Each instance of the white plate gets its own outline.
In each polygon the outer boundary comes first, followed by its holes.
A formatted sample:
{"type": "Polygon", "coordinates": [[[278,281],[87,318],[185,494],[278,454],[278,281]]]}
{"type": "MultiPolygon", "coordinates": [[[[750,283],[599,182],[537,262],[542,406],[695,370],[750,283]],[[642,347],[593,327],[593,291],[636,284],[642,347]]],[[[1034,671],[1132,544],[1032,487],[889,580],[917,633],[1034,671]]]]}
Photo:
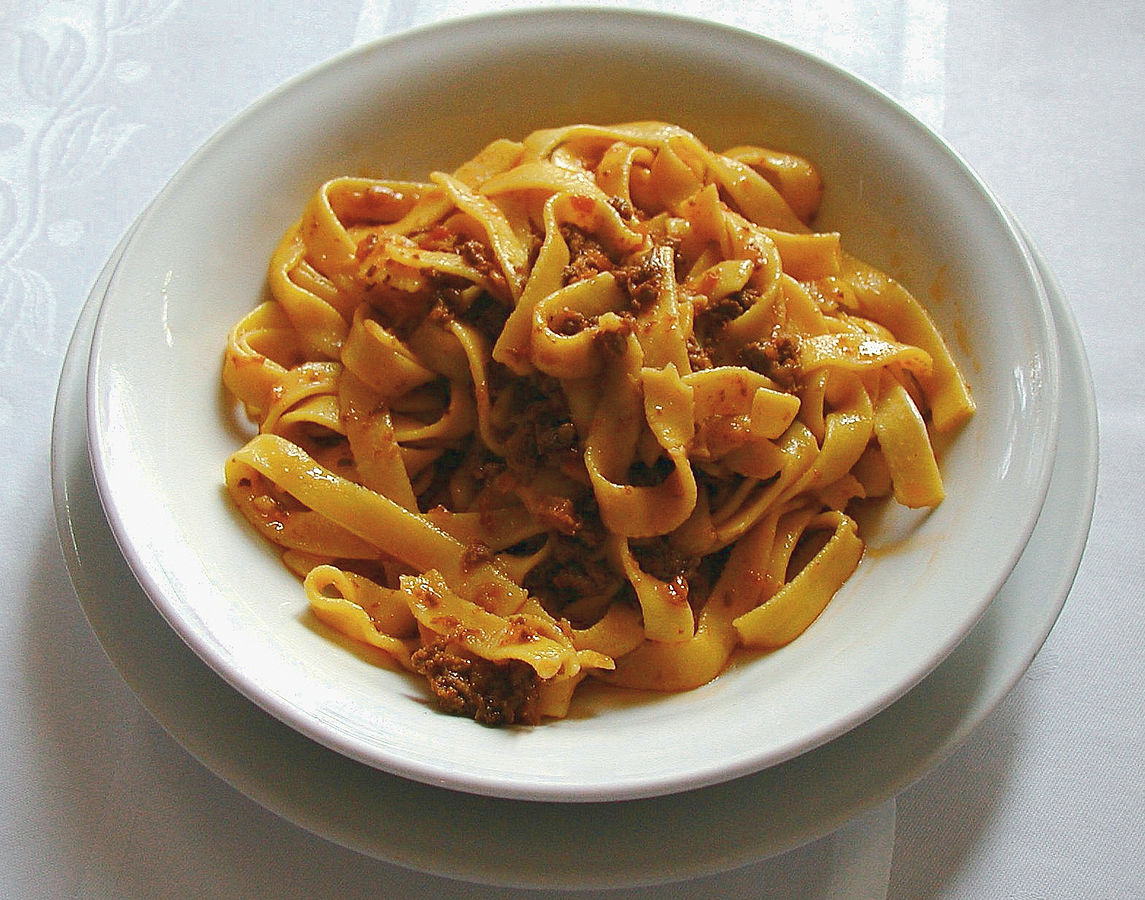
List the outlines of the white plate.
{"type": "Polygon", "coordinates": [[[489,795],[540,800],[600,800],[649,796],[715,783],[781,762],[843,733],[897,699],[942,660],[978,620],[1024,548],[1048,485],[1057,425],[1057,349],[1049,311],[1024,246],[988,192],[945,145],[883,94],[819,60],[758,37],[705,23],[608,11],[548,11],[451,23],[399,36],[343,55],[256,104],[194,155],[141,219],[111,280],[94,336],[89,372],[89,438],[97,485],[113,531],[139,581],[176,632],[227,681],[285,723],[347,756],[413,779],[489,795]],[[222,464],[241,442],[220,396],[219,362],[227,329],[260,299],[268,254],[318,181],[369,160],[373,169],[413,175],[471,156],[487,139],[557,122],[635,118],[659,113],[687,125],[711,143],[756,140],[793,146],[820,162],[828,188],[821,224],[842,230],[849,248],[898,273],[921,293],[940,282],[931,307],[964,355],[980,411],[943,456],[948,499],[928,517],[892,508],[869,537],[869,556],[811,629],[789,647],[738,666],[697,691],[618,702],[616,693],[586,690],[570,718],[530,730],[480,728],[432,709],[422,682],[349,651],[312,622],[300,586],[223,499],[222,464]],[[664,85],[701,83],[703,90],[664,95],[664,85]]]}
{"type": "Polygon", "coordinates": [[[1026,551],[980,622],[944,663],[901,700],[853,731],[792,761],[731,782],[656,800],[580,805],[516,802],[451,792],[383,774],[308,740],[229,688],[178,639],[147,599],[118,551],[99,502],[87,456],[84,410],[84,359],[103,285],[97,285],[76,330],[63,371],[53,427],[53,488],[60,538],[79,600],[100,642],[129,685],[171,734],[214,773],[272,811],[326,838],[373,857],[458,878],[522,886],[581,887],[629,885],[711,874],[766,858],[828,834],[890,798],[934,767],[984,719],[1025,671],[1056,620],[1072,584],[1088,532],[1096,488],[1097,422],[1092,386],[1076,324],[1056,284],[1045,271],[1063,354],[1063,413],[1068,419],[1046,504],[1026,551]]]}

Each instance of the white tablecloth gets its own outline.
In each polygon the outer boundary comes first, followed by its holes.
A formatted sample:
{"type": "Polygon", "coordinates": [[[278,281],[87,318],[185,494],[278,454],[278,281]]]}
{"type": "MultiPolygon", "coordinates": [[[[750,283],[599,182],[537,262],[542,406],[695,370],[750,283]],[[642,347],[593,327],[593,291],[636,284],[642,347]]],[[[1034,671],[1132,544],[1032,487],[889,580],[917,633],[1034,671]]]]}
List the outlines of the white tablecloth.
{"type": "MultiPolygon", "coordinates": [[[[8,897],[491,897],[535,895],[450,882],[356,855],[265,811],[198,763],[160,728],[109,664],[77,604],[57,541],[49,481],[50,417],[64,350],[90,285],[127,227],[190,152],[229,117],[283,80],[354,43],[478,9],[521,5],[488,0],[333,0],[327,3],[213,0],[7,0],[0,9],[0,423],[1,572],[8,591],[0,640],[0,743],[5,775],[0,790],[0,891],[8,897]]],[[[1142,640],[1145,635],[1145,562],[1134,524],[1145,501],[1140,450],[1145,438],[1141,295],[1145,271],[1140,235],[1145,189],[1145,8],[1129,0],[1083,5],[1056,0],[714,0],[624,4],[700,15],[783,39],[848,67],[893,94],[950,141],[1024,225],[1060,281],[1084,334],[1097,391],[1101,426],[1101,470],[1093,529],[1079,575],[1062,616],[1025,677],[986,722],[939,767],[872,815],[885,825],[897,815],[892,864],[877,894],[897,898],[1124,898],[1145,896],[1142,640]]],[[[777,895],[839,850],[828,838],[791,856],[695,882],[600,896],[755,897],[777,895]]]]}

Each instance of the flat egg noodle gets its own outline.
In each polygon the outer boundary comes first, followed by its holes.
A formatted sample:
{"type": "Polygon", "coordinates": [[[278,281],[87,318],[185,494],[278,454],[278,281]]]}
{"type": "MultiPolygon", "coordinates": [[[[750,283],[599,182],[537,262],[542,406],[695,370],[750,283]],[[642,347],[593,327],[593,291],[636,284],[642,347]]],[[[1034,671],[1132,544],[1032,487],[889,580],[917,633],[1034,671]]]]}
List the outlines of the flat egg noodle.
{"type": "Polygon", "coordinates": [[[273,253],[267,270],[271,300],[254,308],[227,334],[222,380],[259,433],[227,460],[224,482],[236,507],[299,576],[316,620],[425,677],[441,708],[497,725],[566,715],[577,687],[587,676],[638,689],[674,691],[698,688],[723,672],[739,646],[774,652],[812,625],[859,565],[864,545],[850,505],[887,497],[909,507],[933,508],[945,493],[932,436],[958,429],[975,411],[969,387],[926,309],[896,280],[845,252],[840,234],[811,227],[824,186],[813,164],[791,153],[746,144],[718,154],[681,127],[656,121],[541,129],[519,141],[497,139],[451,173],[431,172],[425,182],[337,176],[319,187],[273,253]]]}

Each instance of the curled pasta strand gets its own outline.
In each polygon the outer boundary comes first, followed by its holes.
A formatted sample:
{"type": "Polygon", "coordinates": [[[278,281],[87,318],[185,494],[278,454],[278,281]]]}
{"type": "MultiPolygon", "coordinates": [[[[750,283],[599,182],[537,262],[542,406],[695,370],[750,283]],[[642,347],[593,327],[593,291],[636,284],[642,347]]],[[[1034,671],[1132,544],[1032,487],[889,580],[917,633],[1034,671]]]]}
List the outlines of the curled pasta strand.
{"type": "Polygon", "coordinates": [[[311,610],[319,620],[341,633],[385,651],[408,669],[412,669],[410,658],[416,646],[417,623],[402,592],[381,586],[358,574],[328,564],[314,567],[306,574],[303,583],[311,610]]]}
{"type": "Polygon", "coordinates": [[[890,476],[895,499],[904,506],[915,508],[937,506],[945,496],[938,466],[923,418],[905,388],[890,373],[884,373],[880,382],[880,394],[874,410],[874,429],[890,476]]]}
{"type": "Polygon", "coordinates": [[[860,313],[890,329],[901,341],[916,346],[929,355],[932,361],[931,372],[917,377],[929,399],[934,425],[939,431],[951,431],[965,422],[975,412],[975,404],[966,381],[933,321],[918,301],[898,283],[872,267],[848,255],[845,259],[845,266],[850,278],[860,313]]]}
{"type": "Polygon", "coordinates": [[[298,551],[314,556],[349,559],[375,559],[382,553],[377,546],[318,512],[294,502],[275,480],[237,454],[228,461],[225,471],[226,486],[233,502],[249,523],[275,544],[286,549],[298,551]]]}
{"type": "Polygon", "coordinates": [[[521,243],[504,213],[498,206],[486,197],[472,191],[460,181],[443,173],[435,173],[431,179],[442,186],[457,208],[472,216],[480,225],[497,258],[514,300],[519,298],[526,274],[528,251],[521,243]]]}
{"type": "Polygon", "coordinates": [[[342,431],[340,419],[336,412],[332,416],[327,409],[325,415],[311,413],[300,416],[291,414],[301,405],[318,398],[334,396],[342,368],[339,363],[327,362],[304,363],[284,373],[272,391],[273,401],[267,409],[260,425],[260,431],[282,433],[300,418],[320,424],[333,431],[342,431]]]}
{"type": "Polygon", "coordinates": [[[547,329],[550,315],[561,311],[550,298],[565,286],[565,272],[570,260],[570,252],[562,228],[570,225],[600,236],[605,247],[618,256],[632,254],[645,246],[645,237],[627,227],[605,197],[561,191],[553,194],[545,201],[542,214],[543,237],[537,258],[525,283],[522,294],[498,337],[491,354],[494,360],[509,367],[519,374],[528,374],[535,366],[530,354],[530,343],[536,328],[547,329]],[[546,313],[540,323],[534,324],[536,306],[543,300],[546,304],[546,313]]]}
{"type": "MultiPolygon", "coordinates": [[[[234,467],[245,466],[260,473],[315,513],[374,548],[373,557],[385,551],[417,571],[438,570],[458,590],[480,601],[491,611],[513,611],[524,603],[527,594],[489,562],[483,561],[471,565],[467,560],[464,546],[454,538],[389,498],[341,478],[320,466],[300,448],[274,435],[258,435],[230,457],[234,467]]],[[[330,553],[333,557],[350,555],[343,553],[330,553]]]]}
{"type": "Polygon", "coordinates": [[[680,575],[666,580],[650,575],[642,569],[630,550],[627,539],[614,535],[609,542],[610,554],[633,588],[642,612],[644,635],[648,640],[670,643],[688,640],[694,635],[694,621],[691,607],[688,600],[689,590],[686,580],[680,575]]]}
{"type": "Polygon", "coordinates": [[[535,306],[530,345],[530,358],[533,365],[541,371],[558,378],[592,377],[604,370],[614,352],[603,340],[603,336],[614,335],[623,343],[626,335],[631,333],[631,324],[621,315],[629,301],[611,273],[603,272],[591,278],[576,282],[553,292],[535,306]]]}
{"type": "Polygon", "coordinates": [[[827,543],[797,575],[763,603],[735,619],[733,625],[745,645],[765,649],[775,649],[789,643],[805,631],[818,616],[857,566],[863,550],[854,520],[837,510],[820,514],[808,522],[808,527],[832,527],[833,531],[827,543]]]}
{"type": "Polygon", "coordinates": [[[576,677],[584,667],[612,669],[612,660],[594,651],[577,649],[567,634],[541,609],[535,607],[504,615],[497,614],[456,594],[438,572],[431,570],[421,576],[402,577],[402,592],[408,596],[409,609],[422,627],[437,634],[455,639],[482,658],[493,661],[518,660],[527,664],[544,680],[576,677]]]}
{"type": "Polygon", "coordinates": [[[674,365],[679,372],[690,372],[691,365],[688,355],[685,336],[691,329],[690,307],[681,301],[675,273],[673,252],[670,246],[660,245],[649,251],[646,261],[642,265],[639,277],[647,277],[647,282],[654,293],[654,299],[637,312],[634,332],[641,346],[645,366],[657,368],[674,365]]]}
{"type": "Polygon", "coordinates": [[[417,512],[417,502],[397,438],[391,413],[383,397],[352,374],[344,374],[338,384],[338,397],[341,422],[362,483],[366,487],[393,500],[412,512],[417,512]]]}
{"type": "Polygon", "coordinates": [[[399,397],[432,381],[437,375],[407,344],[375,319],[367,308],[362,307],[356,311],[341,355],[342,361],[348,371],[386,399],[399,397]]]}
{"type": "Polygon", "coordinates": [[[822,179],[816,167],[808,160],[795,154],[754,146],[739,146],[726,149],[724,155],[752,167],[771,183],[802,222],[809,225],[818,210],[822,200],[824,187],[822,179]]]}
{"type": "Polygon", "coordinates": [[[637,342],[630,336],[624,365],[611,375],[585,440],[584,461],[603,523],[612,533],[629,537],[649,537],[668,533],[686,520],[696,502],[697,484],[684,448],[680,446],[665,448],[671,470],[659,484],[635,485],[629,482],[627,473],[638,438],[645,421],[639,378],[641,356],[637,342]]]}
{"type": "Polygon", "coordinates": [[[259,305],[232,327],[227,337],[222,376],[224,385],[243,405],[249,418],[255,421],[261,420],[265,411],[273,401],[273,392],[288,370],[302,354],[296,331],[280,305],[275,302],[266,302],[259,305]]]}
{"type": "Polygon", "coordinates": [[[295,283],[291,274],[303,263],[307,248],[296,225],[275,251],[270,262],[268,278],[271,292],[297,330],[301,344],[308,350],[327,359],[338,359],[347,330],[347,324],[338,310],[314,291],[295,283]]]}
{"type": "Polygon", "coordinates": [[[621,686],[646,690],[667,691],[691,690],[709,682],[724,670],[740,639],[733,623],[736,618],[754,608],[763,597],[774,593],[778,585],[765,569],[774,543],[779,515],[778,510],[758,522],[735,544],[708,600],[700,611],[695,633],[686,641],[666,642],[643,642],[629,653],[617,656],[615,671],[598,675],[605,681],[621,686]]]}

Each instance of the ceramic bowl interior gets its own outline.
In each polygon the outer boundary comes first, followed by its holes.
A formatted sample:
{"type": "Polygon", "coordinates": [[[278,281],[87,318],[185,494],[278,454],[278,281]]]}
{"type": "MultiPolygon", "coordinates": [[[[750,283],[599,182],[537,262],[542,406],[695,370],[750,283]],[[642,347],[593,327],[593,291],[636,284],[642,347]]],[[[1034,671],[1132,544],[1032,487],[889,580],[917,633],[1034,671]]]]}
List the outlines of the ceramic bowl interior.
{"type": "Polygon", "coordinates": [[[285,85],[237,117],[192,157],[143,215],[112,278],[98,321],[89,370],[90,450],[101,496],[121,549],[153,602],[180,636],[231,685],[301,732],[351,757],[406,777],[481,794],[540,800],[602,800],[654,795],[726,780],[790,758],[850,729],[902,695],[950,652],[978,619],[1020,555],[1042,504],[1051,468],[1057,427],[1057,350],[1045,296],[1026,252],[995,200],[954,152],[892,101],[862,81],[805,54],[753,35],[694,21],[634,13],[553,10],[470,19],[420,30],[351,51],[285,85]],[[461,163],[494,137],[522,137],[534,128],[581,121],[604,123],[651,118],[677,122],[715,148],[750,142],[793,150],[817,161],[827,185],[818,227],[842,231],[846,248],[898,277],[928,305],[971,380],[980,411],[942,456],[949,498],[927,517],[890,508],[868,531],[869,550],[858,571],[809,631],[782,651],[741,660],[705,688],[666,697],[586,689],[569,718],[532,729],[493,729],[441,714],[426,702],[422,683],[333,638],[309,616],[300,585],[232,510],[222,490],[223,461],[243,440],[219,380],[224,337],[232,324],[264,297],[267,259],[318,184],[343,172],[418,179],[461,163]]]}

